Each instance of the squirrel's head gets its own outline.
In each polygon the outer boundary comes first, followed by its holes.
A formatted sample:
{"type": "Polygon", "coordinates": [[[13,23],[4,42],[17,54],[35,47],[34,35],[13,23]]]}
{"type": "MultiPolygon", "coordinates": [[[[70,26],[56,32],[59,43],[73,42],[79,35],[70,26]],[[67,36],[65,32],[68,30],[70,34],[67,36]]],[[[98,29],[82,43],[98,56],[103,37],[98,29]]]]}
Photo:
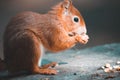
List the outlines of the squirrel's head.
{"type": "Polygon", "coordinates": [[[86,34],[87,32],[84,20],[80,13],[73,5],[71,0],[65,0],[59,4],[60,5],[52,8],[54,8],[58,11],[57,12],[59,18],[61,22],[61,23],[65,29],[66,31],[70,32],[74,32],[80,34],[86,34]]]}

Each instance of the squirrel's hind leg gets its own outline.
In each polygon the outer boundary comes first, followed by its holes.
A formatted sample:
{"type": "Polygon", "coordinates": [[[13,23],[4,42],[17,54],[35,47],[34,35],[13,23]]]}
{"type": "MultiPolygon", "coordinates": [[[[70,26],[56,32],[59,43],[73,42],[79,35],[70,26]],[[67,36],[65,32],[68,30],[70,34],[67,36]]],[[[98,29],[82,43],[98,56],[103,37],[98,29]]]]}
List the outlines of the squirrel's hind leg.
{"type": "Polygon", "coordinates": [[[35,67],[33,71],[32,69],[32,73],[35,74],[40,74],[49,75],[53,75],[57,74],[57,70],[53,69],[45,68],[45,69],[37,67],[36,68],[35,67]]]}
{"type": "MultiPolygon", "coordinates": [[[[38,63],[39,64],[40,64],[39,61],[40,58],[42,58],[43,50],[39,47],[43,44],[40,44],[40,42],[36,35],[35,35],[31,33],[29,34],[32,35],[28,37],[32,37],[30,39],[34,41],[31,41],[31,42],[29,46],[31,45],[32,49],[33,48],[31,52],[32,54],[33,52],[32,57],[33,58],[31,58],[33,62],[32,62],[30,71],[31,71],[32,74],[42,74],[49,75],[53,75],[57,74],[57,71],[54,69],[49,69],[46,65],[46,68],[43,68],[39,67],[38,63]]],[[[55,66],[55,63],[50,64],[52,65],[49,64],[49,66],[55,66]]]]}

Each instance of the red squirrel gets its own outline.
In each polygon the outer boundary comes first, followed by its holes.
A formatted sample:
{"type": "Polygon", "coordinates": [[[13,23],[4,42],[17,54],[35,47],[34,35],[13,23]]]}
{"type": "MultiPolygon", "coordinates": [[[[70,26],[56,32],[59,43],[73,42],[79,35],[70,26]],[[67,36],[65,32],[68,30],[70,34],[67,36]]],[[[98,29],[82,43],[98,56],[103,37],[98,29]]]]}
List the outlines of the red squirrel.
{"type": "Polygon", "coordinates": [[[49,75],[54,74],[52,75],[57,74],[57,71],[54,69],[48,68],[51,66],[55,66],[56,64],[55,62],[41,66],[38,65],[40,65],[40,61],[42,57],[42,48],[44,48],[50,51],[55,52],[62,51],[68,49],[72,47],[77,43],[86,44],[88,41],[89,37],[88,37],[86,28],[84,20],[80,13],[73,5],[71,0],[64,0],[55,6],[49,11],[45,14],[41,14],[34,12],[29,11],[23,12],[13,17],[6,27],[3,38],[4,40],[3,46],[4,48],[4,57],[6,65],[8,72],[13,73],[17,73],[23,71],[27,71],[33,74],[45,74],[49,75]]]}

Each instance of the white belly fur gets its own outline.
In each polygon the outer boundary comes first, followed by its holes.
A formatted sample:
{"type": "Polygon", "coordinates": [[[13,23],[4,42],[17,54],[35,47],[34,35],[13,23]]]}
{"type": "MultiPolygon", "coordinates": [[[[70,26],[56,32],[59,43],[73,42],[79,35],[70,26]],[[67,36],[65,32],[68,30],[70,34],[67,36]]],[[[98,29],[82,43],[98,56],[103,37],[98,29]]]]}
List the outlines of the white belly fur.
{"type": "Polygon", "coordinates": [[[44,54],[45,50],[44,52],[44,48],[42,44],[40,44],[40,48],[41,54],[39,59],[38,66],[41,66],[42,58],[44,54]]]}

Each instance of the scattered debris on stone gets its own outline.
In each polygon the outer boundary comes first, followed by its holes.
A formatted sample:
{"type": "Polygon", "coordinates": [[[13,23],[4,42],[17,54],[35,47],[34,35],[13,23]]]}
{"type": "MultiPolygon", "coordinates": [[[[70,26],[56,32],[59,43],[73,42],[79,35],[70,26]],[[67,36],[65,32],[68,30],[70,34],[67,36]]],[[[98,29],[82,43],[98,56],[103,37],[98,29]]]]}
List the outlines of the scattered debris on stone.
{"type": "Polygon", "coordinates": [[[105,68],[108,68],[112,66],[108,63],[106,63],[105,66],[105,68]]]}
{"type": "Polygon", "coordinates": [[[120,65],[120,61],[117,61],[116,64],[119,65],[120,65]]]}
{"type": "Polygon", "coordinates": [[[44,79],[39,79],[42,80],[51,80],[48,78],[42,78],[44,79]]]}
{"type": "Polygon", "coordinates": [[[77,73],[72,74],[75,75],[77,75],[77,73]]]}
{"type": "Polygon", "coordinates": [[[104,71],[105,72],[111,72],[113,71],[109,68],[105,68],[104,71]]]}
{"type": "Polygon", "coordinates": [[[113,69],[119,68],[119,65],[115,65],[114,67],[113,65],[113,69]]]}
{"type": "Polygon", "coordinates": [[[51,80],[49,78],[45,78],[44,80],[51,80]]]}
{"type": "Polygon", "coordinates": [[[98,68],[98,70],[102,70],[107,73],[109,72],[113,72],[120,71],[120,61],[117,61],[115,65],[111,65],[108,63],[105,64],[105,66],[100,66],[102,67],[98,68]]]}
{"type": "Polygon", "coordinates": [[[104,75],[100,73],[96,73],[91,75],[93,76],[91,77],[103,77],[104,75]]]}
{"type": "Polygon", "coordinates": [[[58,65],[60,65],[69,64],[67,62],[59,62],[58,65]]]}
{"type": "Polygon", "coordinates": [[[105,79],[112,79],[116,77],[114,75],[110,75],[110,76],[105,77],[105,79]]]}

